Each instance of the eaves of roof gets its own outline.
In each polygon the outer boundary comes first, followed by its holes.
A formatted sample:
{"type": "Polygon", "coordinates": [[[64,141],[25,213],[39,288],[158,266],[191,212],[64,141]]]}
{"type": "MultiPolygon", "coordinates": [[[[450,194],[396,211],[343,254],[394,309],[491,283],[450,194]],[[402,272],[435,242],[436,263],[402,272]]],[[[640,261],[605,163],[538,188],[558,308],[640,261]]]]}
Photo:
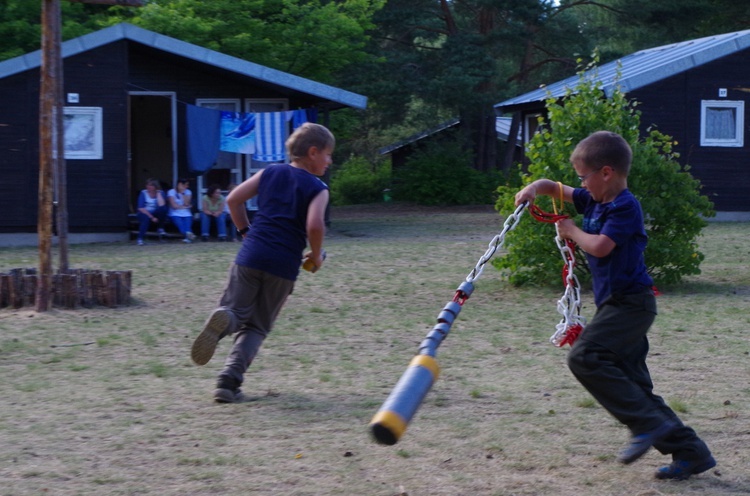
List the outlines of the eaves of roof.
{"type": "MultiPolygon", "coordinates": [[[[61,50],[63,59],[71,56],[121,40],[129,40],[149,47],[232,72],[267,83],[284,87],[353,108],[364,109],[367,104],[367,97],[338,88],[330,86],[208,49],[126,23],[121,23],[62,43],[61,50]]],[[[0,79],[15,74],[36,68],[41,65],[41,49],[0,63],[0,79]]]]}

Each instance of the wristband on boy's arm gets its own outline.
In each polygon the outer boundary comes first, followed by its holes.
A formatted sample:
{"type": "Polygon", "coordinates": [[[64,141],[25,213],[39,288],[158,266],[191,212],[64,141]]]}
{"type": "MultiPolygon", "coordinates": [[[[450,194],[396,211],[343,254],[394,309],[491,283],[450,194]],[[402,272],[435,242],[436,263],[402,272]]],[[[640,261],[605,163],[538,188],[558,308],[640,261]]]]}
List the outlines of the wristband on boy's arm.
{"type": "Polygon", "coordinates": [[[236,232],[238,236],[243,237],[249,231],[250,227],[251,226],[247,226],[241,229],[237,229],[236,232]]]}

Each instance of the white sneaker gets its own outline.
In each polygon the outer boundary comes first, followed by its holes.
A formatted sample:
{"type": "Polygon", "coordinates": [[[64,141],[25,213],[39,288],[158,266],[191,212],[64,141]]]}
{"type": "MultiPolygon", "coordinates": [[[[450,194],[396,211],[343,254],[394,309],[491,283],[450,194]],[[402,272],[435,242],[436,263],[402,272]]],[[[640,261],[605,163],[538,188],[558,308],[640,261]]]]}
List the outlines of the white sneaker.
{"type": "Polygon", "coordinates": [[[137,241],[137,245],[140,246],[141,246],[145,245],[144,241],[142,239],[138,239],[137,241]]]}
{"type": "Polygon", "coordinates": [[[190,241],[194,240],[196,236],[193,232],[189,231],[186,234],[187,239],[191,240],[190,241]]]}

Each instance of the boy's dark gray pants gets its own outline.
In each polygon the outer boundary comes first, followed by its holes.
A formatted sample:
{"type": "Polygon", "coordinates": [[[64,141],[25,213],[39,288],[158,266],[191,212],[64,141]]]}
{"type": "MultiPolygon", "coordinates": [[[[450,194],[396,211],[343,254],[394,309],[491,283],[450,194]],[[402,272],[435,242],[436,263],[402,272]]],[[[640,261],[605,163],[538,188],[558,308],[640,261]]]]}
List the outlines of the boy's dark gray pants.
{"type": "Polygon", "coordinates": [[[596,314],[572,348],[568,356],[568,364],[572,373],[597,401],[612,415],[631,430],[633,435],[649,432],[669,419],[679,426],[663,440],[653,446],[663,454],[672,454],[674,459],[685,460],[702,460],[710,455],[709,449],[692,428],[684,425],[662,398],[653,393],[653,384],[646,363],[649,347],[647,333],[656,316],[656,304],[654,295],[649,291],[640,294],[612,296],[599,307],[596,314]]]}
{"type": "Polygon", "coordinates": [[[236,318],[238,328],[230,331],[236,333],[233,346],[225,362],[223,371],[219,375],[219,386],[239,387],[242,383],[244,374],[257,354],[263,342],[272,329],[275,321],[288,296],[293,292],[294,281],[278,277],[263,271],[233,264],[230,268],[228,282],[219,305],[231,311],[236,318]]]}

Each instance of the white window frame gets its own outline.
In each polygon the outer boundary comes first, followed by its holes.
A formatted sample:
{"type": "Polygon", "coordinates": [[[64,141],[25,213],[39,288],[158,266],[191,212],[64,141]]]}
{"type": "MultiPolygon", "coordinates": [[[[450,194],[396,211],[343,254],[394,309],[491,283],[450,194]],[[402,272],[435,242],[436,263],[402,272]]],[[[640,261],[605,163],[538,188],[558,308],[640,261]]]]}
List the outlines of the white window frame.
{"type": "Polygon", "coordinates": [[[706,147],[744,147],[744,101],[718,100],[701,100],[701,107],[700,136],[700,145],[706,147]],[[714,108],[727,108],[736,110],[735,133],[735,138],[731,139],[724,139],[710,138],[706,136],[707,128],[706,124],[708,111],[714,108]]]}

